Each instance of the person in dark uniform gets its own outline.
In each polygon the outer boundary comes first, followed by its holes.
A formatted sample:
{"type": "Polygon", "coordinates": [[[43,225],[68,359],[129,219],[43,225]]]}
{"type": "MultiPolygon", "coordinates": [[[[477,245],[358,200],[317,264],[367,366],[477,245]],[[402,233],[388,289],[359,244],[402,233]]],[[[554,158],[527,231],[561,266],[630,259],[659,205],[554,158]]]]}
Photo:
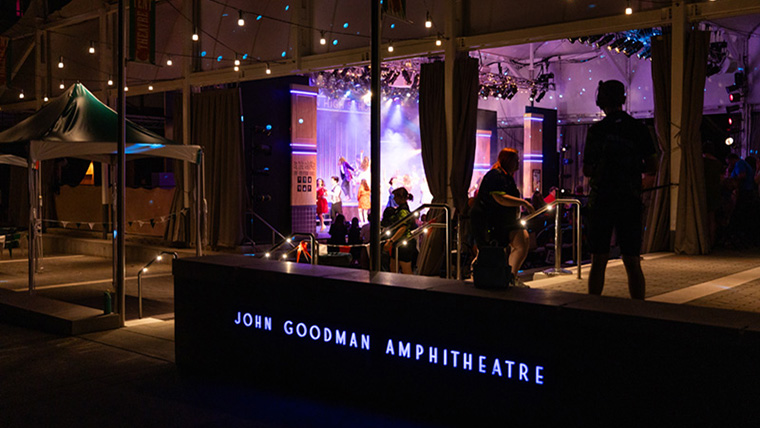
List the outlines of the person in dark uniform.
{"type": "Polygon", "coordinates": [[[600,81],[597,91],[596,104],[605,112],[605,119],[589,127],[583,161],[583,172],[589,179],[590,189],[588,205],[588,221],[589,243],[592,254],[592,264],[588,282],[588,293],[598,295],[602,293],[612,234],[614,229],[627,274],[630,297],[643,300],[645,296],[645,280],[640,263],[640,253],[642,241],[642,216],[643,208],[641,200],[642,173],[655,173],[657,160],[655,147],[647,127],[623,111],[622,107],[626,99],[625,88],[622,82],[614,80],[600,81]]]}
{"type": "MultiPolygon", "coordinates": [[[[397,228],[394,233],[385,243],[383,248],[390,256],[390,272],[396,272],[397,268],[395,262],[395,251],[398,250],[398,256],[400,272],[406,274],[413,274],[413,262],[417,255],[417,240],[412,237],[412,233],[417,227],[416,221],[413,217],[409,217],[406,221],[397,228]]],[[[383,215],[386,226],[391,226],[405,218],[411,214],[408,202],[413,200],[413,195],[410,194],[405,187],[398,187],[392,192],[397,208],[387,208],[383,215]]]]}
{"type": "Polygon", "coordinates": [[[529,234],[519,220],[520,208],[524,207],[531,214],[534,210],[533,206],[526,200],[521,198],[513,175],[519,168],[520,160],[517,150],[505,148],[500,151],[497,161],[483,178],[477,193],[471,212],[471,227],[477,247],[494,246],[509,247],[508,260],[512,270],[513,285],[520,286],[524,285],[517,279],[517,274],[527,256],[529,243],[529,234]]]}

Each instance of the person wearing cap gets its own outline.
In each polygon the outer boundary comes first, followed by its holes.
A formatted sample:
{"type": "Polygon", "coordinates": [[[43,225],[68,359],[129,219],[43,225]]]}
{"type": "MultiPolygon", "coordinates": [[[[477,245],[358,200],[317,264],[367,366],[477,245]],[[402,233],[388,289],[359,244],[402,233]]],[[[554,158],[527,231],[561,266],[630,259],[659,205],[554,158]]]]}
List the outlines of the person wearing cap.
{"type": "Polygon", "coordinates": [[[628,278],[629,291],[631,298],[644,300],[645,294],[645,279],[640,263],[640,255],[642,240],[642,218],[643,206],[641,200],[642,173],[655,173],[657,164],[656,150],[648,128],[625,112],[622,107],[626,100],[625,87],[622,82],[616,80],[600,81],[597,91],[596,104],[605,112],[605,118],[590,127],[587,136],[583,160],[583,174],[589,178],[590,189],[588,205],[588,225],[589,243],[592,254],[592,264],[588,282],[588,292],[599,296],[603,291],[606,266],[609,256],[611,238],[614,230],[628,278]]]}

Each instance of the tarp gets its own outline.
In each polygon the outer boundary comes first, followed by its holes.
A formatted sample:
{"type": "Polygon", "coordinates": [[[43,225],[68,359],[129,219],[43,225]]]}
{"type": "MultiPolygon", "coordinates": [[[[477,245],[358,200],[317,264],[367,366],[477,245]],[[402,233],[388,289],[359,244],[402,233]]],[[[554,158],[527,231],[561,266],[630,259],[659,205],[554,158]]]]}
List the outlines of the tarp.
{"type": "MultiPolygon", "coordinates": [[[[117,152],[118,130],[118,117],[116,112],[101,102],[80,83],[76,83],[33,115],[9,129],[0,133],[0,154],[10,155],[35,161],[39,161],[63,157],[73,157],[108,163],[117,152]]],[[[162,137],[132,122],[126,120],[126,154],[129,159],[150,156],[156,156],[177,159],[197,163],[201,147],[178,144],[162,137]]]]}

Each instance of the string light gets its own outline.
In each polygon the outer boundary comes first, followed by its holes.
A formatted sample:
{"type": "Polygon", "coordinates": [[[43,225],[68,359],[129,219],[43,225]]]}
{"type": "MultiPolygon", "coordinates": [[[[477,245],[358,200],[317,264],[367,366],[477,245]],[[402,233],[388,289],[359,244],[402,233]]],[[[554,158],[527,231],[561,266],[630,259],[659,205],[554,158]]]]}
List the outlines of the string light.
{"type": "Polygon", "coordinates": [[[427,13],[426,11],[426,16],[425,27],[429,29],[430,28],[432,28],[432,22],[429,11],[427,13]]]}
{"type": "Polygon", "coordinates": [[[235,72],[238,72],[239,70],[239,66],[237,65],[236,64],[233,68],[235,72]]]}
{"type": "Polygon", "coordinates": [[[93,41],[90,41],[89,51],[88,49],[89,54],[95,54],[95,45],[93,41]]]}
{"type": "Polygon", "coordinates": [[[325,32],[323,31],[319,33],[321,34],[320,41],[320,45],[326,45],[327,41],[325,36],[325,32]]]}
{"type": "Polygon", "coordinates": [[[631,15],[633,13],[633,9],[632,9],[630,0],[628,0],[628,2],[627,6],[625,10],[625,14],[627,15],[631,15]]]}
{"type": "Polygon", "coordinates": [[[388,52],[394,52],[394,47],[392,43],[392,40],[389,44],[388,48],[388,52]]]}
{"type": "Polygon", "coordinates": [[[239,59],[235,59],[234,64],[235,66],[239,66],[240,65],[240,61],[239,59]]]}
{"type": "Polygon", "coordinates": [[[108,87],[109,86],[113,86],[114,83],[112,78],[110,75],[107,82],[108,87]]]}
{"type": "Polygon", "coordinates": [[[154,88],[152,84],[151,83],[148,87],[148,89],[149,91],[153,91],[154,88]]]}
{"type": "Polygon", "coordinates": [[[199,39],[197,27],[192,35],[192,40],[194,41],[198,41],[199,39]]]}
{"type": "Polygon", "coordinates": [[[243,11],[241,10],[239,10],[238,16],[238,20],[237,22],[238,26],[242,27],[245,25],[245,21],[243,15],[243,11]]]}
{"type": "Polygon", "coordinates": [[[23,90],[21,90],[19,94],[19,99],[24,99],[25,96],[23,90]]]}
{"type": "Polygon", "coordinates": [[[130,89],[126,86],[124,88],[125,93],[126,92],[130,89]]]}
{"type": "Polygon", "coordinates": [[[439,33],[436,39],[435,44],[437,46],[441,46],[442,44],[441,36],[439,33]]]}
{"type": "Polygon", "coordinates": [[[65,89],[65,85],[63,80],[62,80],[59,86],[60,89],[65,89]]]}
{"type": "Polygon", "coordinates": [[[173,64],[173,62],[171,58],[172,57],[168,57],[166,61],[166,65],[168,66],[172,66],[173,64]]]}
{"type": "Polygon", "coordinates": [[[267,75],[271,74],[271,70],[268,63],[266,65],[266,71],[265,71],[267,75]]]}
{"type": "Polygon", "coordinates": [[[48,102],[49,100],[48,96],[46,94],[43,99],[43,102],[48,102]]]}
{"type": "Polygon", "coordinates": [[[58,68],[60,69],[64,68],[63,56],[60,56],[59,59],[58,68]]]}

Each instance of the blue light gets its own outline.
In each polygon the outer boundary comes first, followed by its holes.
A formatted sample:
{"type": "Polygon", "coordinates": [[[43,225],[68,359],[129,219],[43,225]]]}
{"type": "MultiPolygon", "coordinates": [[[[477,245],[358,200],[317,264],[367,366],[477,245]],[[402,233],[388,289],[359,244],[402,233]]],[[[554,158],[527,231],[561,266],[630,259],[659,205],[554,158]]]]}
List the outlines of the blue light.
{"type": "Polygon", "coordinates": [[[241,122],[244,122],[244,117],[242,114],[240,117],[241,122]]]}
{"type": "Polygon", "coordinates": [[[284,57],[282,58],[286,57],[286,51],[284,51],[281,53],[281,57],[284,57]]]}
{"type": "Polygon", "coordinates": [[[337,45],[338,44],[338,40],[336,39],[335,38],[332,42],[333,45],[337,45]]]}
{"type": "Polygon", "coordinates": [[[262,16],[263,15],[258,15],[256,19],[257,21],[260,20],[261,20],[262,16]]]}
{"type": "Polygon", "coordinates": [[[301,118],[299,118],[298,121],[299,124],[303,124],[304,122],[305,121],[301,118]]]}
{"type": "Polygon", "coordinates": [[[113,239],[116,239],[117,235],[117,231],[115,229],[113,232],[113,239]]]}
{"type": "Polygon", "coordinates": [[[242,58],[243,60],[247,59],[248,55],[247,53],[245,54],[244,54],[242,58]]]}
{"type": "Polygon", "coordinates": [[[207,53],[206,51],[202,51],[201,53],[201,57],[205,57],[207,53]]]}
{"type": "Polygon", "coordinates": [[[289,10],[289,5],[286,5],[285,9],[286,11],[289,10]]]}
{"type": "Polygon", "coordinates": [[[222,59],[223,58],[221,54],[220,56],[217,57],[217,61],[220,62],[222,59]]]}
{"type": "Polygon", "coordinates": [[[348,28],[349,25],[347,21],[346,23],[343,24],[343,28],[348,28]]]}
{"type": "Polygon", "coordinates": [[[391,29],[395,28],[395,24],[391,24],[390,27],[391,29]]]}
{"type": "Polygon", "coordinates": [[[272,125],[271,124],[267,124],[266,127],[267,130],[271,130],[272,129],[272,125]]]}

